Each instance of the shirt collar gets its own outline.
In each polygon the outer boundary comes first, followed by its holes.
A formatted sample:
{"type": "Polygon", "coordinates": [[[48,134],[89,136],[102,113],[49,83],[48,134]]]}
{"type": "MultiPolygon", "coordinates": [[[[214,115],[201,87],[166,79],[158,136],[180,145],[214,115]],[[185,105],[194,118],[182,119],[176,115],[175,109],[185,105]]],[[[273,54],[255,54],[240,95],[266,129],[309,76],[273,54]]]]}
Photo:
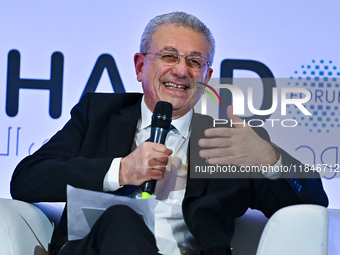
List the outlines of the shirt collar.
{"type": "MultiPolygon", "coordinates": [[[[189,132],[190,123],[193,112],[191,109],[188,113],[178,119],[172,120],[171,124],[179,131],[184,138],[188,138],[189,132]]],[[[151,118],[153,114],[148,108],[145,103],[144,99],[144,95],[141,102],[141,116],[138,125],[138,130],[141,130],[146,128],[151,125],[151,118]]]]}

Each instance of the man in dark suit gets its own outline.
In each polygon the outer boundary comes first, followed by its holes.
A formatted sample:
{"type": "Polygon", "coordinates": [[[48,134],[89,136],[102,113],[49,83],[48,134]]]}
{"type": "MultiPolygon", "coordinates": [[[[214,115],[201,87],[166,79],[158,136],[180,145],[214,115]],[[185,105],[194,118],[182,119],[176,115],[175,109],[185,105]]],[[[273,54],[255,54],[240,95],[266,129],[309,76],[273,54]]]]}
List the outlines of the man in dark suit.
{"type": "MultiPolygon", "coordinates": [[[[234,165],[238,167],[283,164],[301,164],[282,150],[272,145],[265,130],[239,126],[232,128],[212,128],[211,117],[194,114],[192,108],[199,99],[202,92],[195,81],[207,83],[212,75],[211,65],[214,53],[214,40],[208,28],[196,18],[184,13],[172,13],[156,17],[148,24],[142,36],[140,53],[135,54],[134,58],[137,80],[142,83],[144,94],[88,94],[72,109],[70,122],[38,151],[24,159],[16,168],[11,183],[11,193],[14,198],[30,202],[51,201],[66,201],[66,185],[97,191],[105,191],[138,198],[139,193],[126,193],[151,179],[157,180],[155,214],[155,235],[151,233],[139,216],[130,209],[123,206],[110,207],[99,219],[88,236],[81,240],[67,242],[67,220],[65,212],[52,238],[51,254],[159,254],[231,254],[229,245],[233,232],[235,218],[241,216],[249,207],[261,210],[269,217],[278,209],[291,204],[310,203],[327,206],[327,198],[318,175],[313,172],[296,174],[292,173],[257,173],[261,178],[249,174],[220,179],[190,179],[190,169],[196,165],[219,164],[234,165]],[[156,104],[159,100],[173,103],[173,124],[175,129],[169,132],[165,145],[145,141],[150,132],[150,117],[156,104]],[[187,150],[197,157],[187,157],[187,150]]],[[[228,110],[229,118],[238,122],[239,118],[233,115],[231,106],[228,110]]]]}

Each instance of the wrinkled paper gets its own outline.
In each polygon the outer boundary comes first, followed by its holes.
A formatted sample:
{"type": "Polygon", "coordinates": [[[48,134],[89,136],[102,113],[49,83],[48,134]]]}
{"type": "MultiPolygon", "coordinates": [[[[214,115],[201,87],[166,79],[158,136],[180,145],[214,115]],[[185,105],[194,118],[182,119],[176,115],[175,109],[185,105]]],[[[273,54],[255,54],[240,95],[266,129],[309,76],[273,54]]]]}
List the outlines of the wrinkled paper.
{"type": "Polygon", "coordinates": [[[114,205],[127,205],[143,217],[146,224],[153,234],[154,232],[154,225],[155,221],[154,217],[155,197],[153,196],[148,199],[138,199],[114,195],[109,193],[99,192],[76,188],[69,185],[67,187],[67,205],[68,227],[68,240],[70,241],[84,238],[90,231],[96,221],[107,208],[114,205]]]}

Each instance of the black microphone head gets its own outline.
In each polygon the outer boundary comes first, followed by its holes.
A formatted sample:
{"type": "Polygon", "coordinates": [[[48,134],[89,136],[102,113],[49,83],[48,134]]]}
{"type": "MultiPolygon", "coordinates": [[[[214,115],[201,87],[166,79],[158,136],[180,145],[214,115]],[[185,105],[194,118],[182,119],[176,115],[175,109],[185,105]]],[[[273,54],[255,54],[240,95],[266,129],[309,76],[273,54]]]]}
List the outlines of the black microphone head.
{"type": "Polygon", "coordinates": [[[172,118],[172,114],[173,108],[171,103],[164,101],[158,101],[154,109],[153,115],[164,115],[168,117],[166,118],[172,118]]]}
{"type": "Polygon", "coordinates": [[[171,103],[163,101],[158,101],[154,109],[151,125],[153,127],[158,127],[166,129],[168,129],[170,128],[170,124],[172,120],[172,116],[173,108],[171,103]]]}

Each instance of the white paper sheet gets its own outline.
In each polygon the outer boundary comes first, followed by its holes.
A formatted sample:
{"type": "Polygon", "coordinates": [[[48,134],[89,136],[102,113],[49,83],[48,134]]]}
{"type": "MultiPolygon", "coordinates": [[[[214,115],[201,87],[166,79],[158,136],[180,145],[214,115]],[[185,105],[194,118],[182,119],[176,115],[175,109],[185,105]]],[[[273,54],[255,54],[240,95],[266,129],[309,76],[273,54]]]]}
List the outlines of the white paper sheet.
{"type": "Polygon", "coordinates": [[[115,205],[119,205],[123,204],[128,206],[138,213],[142,215],[147,226],[148,226],[152,233],[154,233],[154,227],[155,221],[154,217],[155,197],[153,196],[148,199],[137,199],[113,195],[108,193],[92,191],[83,189],[75,188],[69,185],[67,187],[67,204],[68,226],[68,237],[69,241],[74,240],[82,239],[89,233],[95,222],[108,207],[115,205]]]}

